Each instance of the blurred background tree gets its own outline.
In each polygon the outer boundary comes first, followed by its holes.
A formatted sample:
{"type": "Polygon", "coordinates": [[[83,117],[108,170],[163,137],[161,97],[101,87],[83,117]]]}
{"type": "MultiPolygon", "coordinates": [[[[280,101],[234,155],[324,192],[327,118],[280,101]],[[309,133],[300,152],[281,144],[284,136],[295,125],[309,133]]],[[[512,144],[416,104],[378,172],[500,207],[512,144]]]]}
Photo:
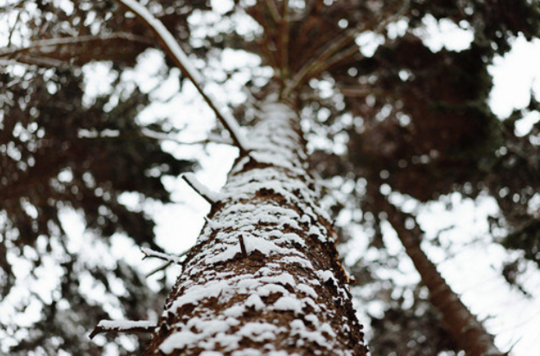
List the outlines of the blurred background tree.
{"type": "MultiPolygon", "coordinates": [[[[270,80],[287,92],[298,92],[294,105],[301,108],[310,145],[312,166],[329,188],[325,199],[342,233],[344,258],[358,284],[352,289],[360,304],[379,303],[376,315],[366,307],[366,317],[370,317],[371,348],[374,355],[434,355],[459,351],[438,311],[429,300],[425,282],[418,278],[398,285],[392,276],[408,257],[388,246],[389,228],[402,240],[405,231],[425,247],[447,244],[439,235],[428,238],[421,228],[421,207],[448,202],[456,193],[463,199],[494,199],[498,212],[489,216],[491,241],[514,251],[496,269],[507,283],[528,299],[534,292],[523,286],[523,274],[540,266],[540,123],[537,119],[528,132],[518,132],[516,123],[540,111],[533,94],[529,105],[502,119],[487,104],[494,80],[488,66],[511,49],[518,36],[530,41],[540,36],[540,9],[537,1],[422,1],[362,0],[346,1],[186,1],[164,0],[143,2],[162,21],[218,89],[234,81],[257,97],[270,80]],[[451,27],[465,34],[461,47],[434,46],[426,39],[433,25],[451,27]],[[223,59],[231,48],[237,56],[253,55],[259,61],[250,69],[228,66],[223,59]],[[369,239],[361,253],[350,249],[359,238],[369,239]]],[[[0,268],[1,307],[13,317],[1,319],[2,352],[17,354],[132,354],[141,339],[107,335],[115,343],[89,342],[86,336],[99,319],[148,319],[155,316],[169,287],[165,272],[158,273],[160,282],[150,289],[138,265],[121,260],[114,252],[114,235],[121,234],[135,245],[164,250],[156,240],[154,219],[145,212],[146,205],[171,202],[162,179],[193,168],[193,162],[164,145],[162,137],[176,137],[183,129],[158,113],[143,121],[145,110],[158,98],[159,84],[150,89],[135,78],[135,68],[157,44],[151,33],[113,1],[13,1],[3,2],[1,65],[0,198],[0,268]],[[75,250],[61,217],[67,211],[76,211],[86,225],[89,251],[75,250]],[[47,293],[32,292],[19,296],[28,278],[51,284],[47,293]],[[87,83],[92,79],[111,84],[98,91],[87,83]],[[108,79],[96,72],[95,63],[106,65],[108,79]],[[59,275],[49,280],[42,275],[47,267],[59,275]]],[[[240,120],[248,124],[253,116],[240,91],[241,101],[224,94],[240,120]]],[[[161,81],[176,77],[183,92],[182,78],[166,60],[154,72],[161,81]]]]}

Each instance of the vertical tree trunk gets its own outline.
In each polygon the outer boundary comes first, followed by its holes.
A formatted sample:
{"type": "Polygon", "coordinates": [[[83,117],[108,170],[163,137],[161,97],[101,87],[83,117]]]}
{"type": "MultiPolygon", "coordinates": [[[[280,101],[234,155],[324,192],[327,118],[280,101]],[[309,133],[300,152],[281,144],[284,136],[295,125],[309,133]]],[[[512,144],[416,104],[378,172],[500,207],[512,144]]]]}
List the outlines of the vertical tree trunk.
{"type": "Polygon", "coordinates": [[[207,223],[196,244],[185,261],[184,269],[170,295],[158,327],[145,354],[198,355],[285,355],[295,353],[301,355],[366,355],[362,331],[353,310],[346,275],[339,262],[335,246],[336,234],[324,211],[319,206],[314,181],[307,171],[305,143],[300,130],[298,115],[285,104],[268,101],[262,105],[259,123],[253,128],[249,137],[251,151],[237,160],[217,202],[212,207],[207,223]]]}
{"type": "Polygon", "coordinates": [[[385,206],[384,210],[387,214],[388,220],[394,229],[421,277],[422,281],[427,287],[430,293],[430,303],[441,313],[444,324],[458,346],[465,351],[468,356],[501,356],[506,355],[495,346],[493,336],[486,331],[484,327],[463,303],[446,282],[437,269],[435,265],[422,250],[420,243],[420,237],[423,233],[417,225],[411,230],[407,229],[405,223],[407,215],[399,210],[380,196],[381,200],[385,206]]]}

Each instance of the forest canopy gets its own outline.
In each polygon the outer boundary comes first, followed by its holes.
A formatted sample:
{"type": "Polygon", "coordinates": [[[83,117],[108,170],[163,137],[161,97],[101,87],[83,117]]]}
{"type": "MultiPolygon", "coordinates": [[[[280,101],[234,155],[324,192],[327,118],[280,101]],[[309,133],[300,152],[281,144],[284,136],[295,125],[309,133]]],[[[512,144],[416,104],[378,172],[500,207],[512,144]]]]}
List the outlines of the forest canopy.
{"type": "MultiPolygon", "coordinates": [[[[396,1],[388,0],[299,0],[203,1],[149,0],[141,2],[173,35],[196,68],[206,77],[206,87],[226,105],[244,128],[252,125],[258,100],[276,88],[300,114],[310,153],[309,164],[325,190],[322,205],[329,210],[338,230],[343,263],[355,282],[351,289],[373,355],[455,355],[460,351],[402,244],[412,241],[423,249],[467,307],[476,313],[501,348],[508,350],[515,343],[515,355],[532,355],[534,328],[540,325],[539,315],[515,319],[503,317],[505,303],[516,302],[506,313],[521,314],[539,306],[540,260],[540,107],[538,93],[530,87],[526,105],[510,107],[508,116],[493,109],[494,67],[521,42],[540,47],[540,4],[533,0],[396,1]],[[493,304],[491,295],[479,293],[468,281],[482,282],[502,297],[493,304]]],[[[101,319],[155,320],[180,269],[143,260],[139,247],[176,254],[191,244],[202,224],[206,206],[192,195],[178,176],[193,171],[204,181],[218,189],[236,154],[231,138],[143,22],[115,1],[0,0],[0,318],[0,352],[12,355],[124,355],[136,353],[149,338],[104,333],[90,342],[88,335],[101,319]],[[195,209],[197,224],[189,221],[195,209]]]]}

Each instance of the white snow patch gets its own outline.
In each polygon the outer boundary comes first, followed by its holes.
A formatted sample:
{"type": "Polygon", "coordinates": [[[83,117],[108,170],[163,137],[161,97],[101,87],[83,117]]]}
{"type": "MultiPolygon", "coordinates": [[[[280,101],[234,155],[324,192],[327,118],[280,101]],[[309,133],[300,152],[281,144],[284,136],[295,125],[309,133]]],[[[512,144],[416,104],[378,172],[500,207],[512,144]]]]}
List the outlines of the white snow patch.
{"type": "Polygon", "coordinates": [[[126,330],[134,328],[142,328],[155,327],[157,322],[147,321],[143,321],[121,320],[101,320],[96,326],[101,327],[107,329],[111,329],[126,330]]]}
{"type": "Polygon", "coordinates": [[[248,307],[252,307],[256,310],[258,311],[264,309],[266,305],[265,304],[262,300],[259,295],[255,294],[253,294],[249,296],[245,303],[246,306],[248,307]]]}
{"type": "Polygon", "coordinates": [[[277,310],[288,311],[292,311],[296,314],[300,314],[302,311],[302,302],[296,298],[291,296],[283,296],[274,303],[273,308],[273,309],[277,310]]]}
{"type": "Polygon", "coordinates": [[[318,295],[314,289],[306,284],[301,283],[296,286],[297,289],[310,296],[311,297],[316,299],[318,296],[318,295]]]}
{"type": "Polygon", "coordinates": [[[231,317],[239,317],[243,315],[245,311],[245,307],[242,305],[235,305],[227,309],[222,313],[225,315],[231,317]]]}

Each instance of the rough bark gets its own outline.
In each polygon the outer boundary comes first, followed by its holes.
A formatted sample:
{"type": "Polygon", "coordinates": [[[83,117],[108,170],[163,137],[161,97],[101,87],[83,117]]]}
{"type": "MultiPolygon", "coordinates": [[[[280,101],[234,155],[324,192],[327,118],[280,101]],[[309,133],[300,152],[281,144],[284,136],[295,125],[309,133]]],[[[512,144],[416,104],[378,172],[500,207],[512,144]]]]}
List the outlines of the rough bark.
{"type": "Polygon", "coordinates": [[[426,285],[430,293],[430,302],[442,315],[443,323],[458,346],[465,351],[468,356],[502,356],[507,354],[500,351],[494,343],[493,337],[463,303],[459,297],[451,288],[439,272],[434,264],[422,250],[420,237],[424,234],[417,224],[413,229],[407,229],[405,223],[408,215],[398,209],[388,202],[384,202],[384,209],[387,214],[388,220],[396,232],[406,251],[421,277],[422,282],[426,285]]]}
{"type": "Polygon", "coordinates": [[[324,211],[319,206],[315,182],[307,171],[305,147],[296,113],[284,104],[267,102],[262,106],[259,123],[253,128],[249,137],[250,152],[237,160],[220,195],[220,200],[213,205],[206,224],[197,242],[184,263],[184,269],[171,293],[153,340],[144,354],[193,355],[365,355],[366,349],[363,345],[363,335],[352,306],[347,277],[339,262],[335,246],[336,234],[324,211]]]}

